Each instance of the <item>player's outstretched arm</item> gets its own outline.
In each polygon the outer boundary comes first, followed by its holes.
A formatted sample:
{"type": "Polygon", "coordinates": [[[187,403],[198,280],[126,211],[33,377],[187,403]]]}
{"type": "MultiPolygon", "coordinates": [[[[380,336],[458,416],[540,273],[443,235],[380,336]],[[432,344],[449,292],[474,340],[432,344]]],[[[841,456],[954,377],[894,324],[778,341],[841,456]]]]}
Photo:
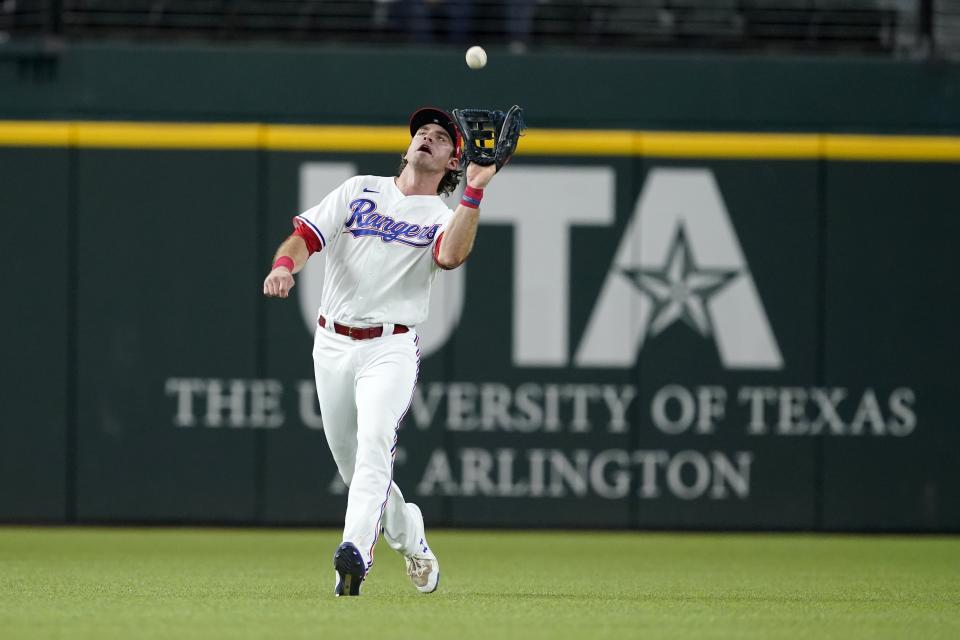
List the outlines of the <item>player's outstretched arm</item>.
{"type": "MultiPolygon", "coordinates": [[[[466,261],[472,251],[477,231],[479,216],[479,202],[469,202],[466,196],[454,213],[444,232],[438,255],[438,261],[444,269],[453,269],[458,267],[466,261]]],[[[471,163],[466,169],[468,190],[483,190],[489,184],[497,170],[496,165],[483,166],[471,163]]]]}
{"type": "Polygon", "coordinates": [[[296,235],[292,235],[279,246],[274,258],[274,267],[265,279],[263,286],[264,295],[271,297],[287,298],[295,283],[293,275],[302,269],[310,255],[304,239],[296,235]],[[283,265],[276,265],[279,260],[283,265]]]}

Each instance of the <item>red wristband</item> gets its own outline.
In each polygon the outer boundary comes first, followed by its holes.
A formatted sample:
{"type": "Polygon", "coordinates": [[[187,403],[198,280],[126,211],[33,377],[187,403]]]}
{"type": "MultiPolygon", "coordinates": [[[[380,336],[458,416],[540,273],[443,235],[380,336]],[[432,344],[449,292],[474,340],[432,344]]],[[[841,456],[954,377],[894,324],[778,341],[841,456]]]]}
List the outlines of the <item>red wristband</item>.
{"type": "Polygon", "coordinates": [[[465,189],[461,201],[461,205],[471,208],[478,208],[482,199],[484,190],[475,188],[468,185],[465,189]]]}
{"type": "Polygon", "coordinates": [[[282,256],[277,258],[272,267],[274,269],[281,267],[288,269],[292,273],[294,269],[295,265],[294,261],[290,257],[286,256],[282,256]]]}

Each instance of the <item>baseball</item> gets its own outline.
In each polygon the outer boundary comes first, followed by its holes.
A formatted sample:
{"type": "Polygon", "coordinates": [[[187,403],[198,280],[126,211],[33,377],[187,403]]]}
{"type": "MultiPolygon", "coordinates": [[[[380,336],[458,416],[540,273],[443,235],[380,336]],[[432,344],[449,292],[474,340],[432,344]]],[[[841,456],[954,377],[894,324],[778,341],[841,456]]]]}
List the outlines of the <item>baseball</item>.
{"type": "Polygon", "coordinates": [[[486,65],[487,59],[487,55],[484,49],[479,46],[472,46],[466,51],[466,55],[465,57],[467,65],[472,69],[481,69],[486,65]]]}

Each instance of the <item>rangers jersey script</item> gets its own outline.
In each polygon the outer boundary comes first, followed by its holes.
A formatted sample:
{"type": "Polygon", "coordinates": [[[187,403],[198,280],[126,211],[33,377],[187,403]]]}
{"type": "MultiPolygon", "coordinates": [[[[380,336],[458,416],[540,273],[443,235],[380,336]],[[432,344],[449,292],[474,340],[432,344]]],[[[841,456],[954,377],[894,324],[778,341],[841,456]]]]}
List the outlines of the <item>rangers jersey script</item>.
{"type": "Polygon", "coordinates": [[[407,196],[400,191],[392,177],[356,176],[346,181],[315,206],[294,218],[294,226],[305,225],[315,234],[326,257],[326,269],[319,314],[339,322],[355,326],[371,326],[392,323],[413,326],[424,321],[428,313],[431,285],[440,269],[436,257],[444,229],[453,213],[438,196],[417,195],[407,196]]]}

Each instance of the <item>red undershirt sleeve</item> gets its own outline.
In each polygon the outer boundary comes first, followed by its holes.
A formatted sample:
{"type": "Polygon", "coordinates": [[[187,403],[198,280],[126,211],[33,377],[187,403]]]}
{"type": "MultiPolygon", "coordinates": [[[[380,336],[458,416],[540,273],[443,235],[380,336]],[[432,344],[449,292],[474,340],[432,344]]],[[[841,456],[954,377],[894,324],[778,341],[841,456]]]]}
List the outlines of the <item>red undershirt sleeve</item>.
{"type": "Polygon", "coordinates": [[[443,265],[439,260],[439,255],[441,244],[444,234],[442,231],[437,237],[434,243],[433,250],[433,258],[436,265],[440,268],[444,270],[449,270],[449,268],[443,265]]]}
{"type": "Polygon", "coordinates": [[[303,222],[297,218],[293,218],[293,222],[295,229],[292,235],[300,237],[304,240],[308,250],[309,255],[318,252],[322,249],[322,245],[315,232],[311,229],[303,222]]]}

